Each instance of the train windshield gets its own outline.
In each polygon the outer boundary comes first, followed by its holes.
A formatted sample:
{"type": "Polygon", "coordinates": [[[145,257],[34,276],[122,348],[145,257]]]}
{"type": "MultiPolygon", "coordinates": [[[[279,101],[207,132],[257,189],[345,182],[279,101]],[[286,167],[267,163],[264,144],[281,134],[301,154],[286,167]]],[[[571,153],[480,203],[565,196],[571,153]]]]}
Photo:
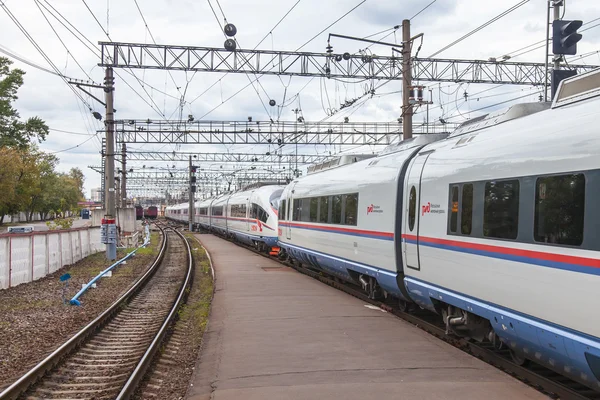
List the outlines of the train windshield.
{"type": "Polygon", "coordinates": [[[278,189],[272,193],[269,199],[270,205],[276,210],[278,210],[279,206],[279,200],[283,191],[283,189],[278,189]]]}

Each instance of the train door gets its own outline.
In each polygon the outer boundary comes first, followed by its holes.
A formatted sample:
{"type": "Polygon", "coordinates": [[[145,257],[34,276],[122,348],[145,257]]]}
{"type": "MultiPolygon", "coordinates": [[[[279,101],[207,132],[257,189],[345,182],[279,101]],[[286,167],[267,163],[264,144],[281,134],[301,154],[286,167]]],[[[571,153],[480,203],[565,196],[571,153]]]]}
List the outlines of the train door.
{"type": "Polygon", "coordinates": [[[252,225],[251,220],[251,215],[252,200],[254,192],[253,190],[248,196],[246,200],[246,230],[247,232],[251,232],[252,227],[250,226],[252,225]]]}
{"type": "Polygon", "coordinates": [[[291,240],[292,226],[291,228],[293,209],[293,200],[294,196],[293,196],[295,184],[294,182],[290,189],[288,199],[287,197],[286,206],[287,210],[285,210],[286,214],[286,222],[287,220],[286,229],[286,238],[290,240],[291,240]]]}
{"type": "Polygon", "coordinates": [[[408,173],[404,192],[405,194],[405,220],[404,232],[402,236],[403,241],[404,265],[409,268],[418,270],[420,269],[419,252],[418,244],[419,240],[419,230],[421,194],[421,179],[424,166],[430,153],[419,154],[414,160],[408,173]]]}

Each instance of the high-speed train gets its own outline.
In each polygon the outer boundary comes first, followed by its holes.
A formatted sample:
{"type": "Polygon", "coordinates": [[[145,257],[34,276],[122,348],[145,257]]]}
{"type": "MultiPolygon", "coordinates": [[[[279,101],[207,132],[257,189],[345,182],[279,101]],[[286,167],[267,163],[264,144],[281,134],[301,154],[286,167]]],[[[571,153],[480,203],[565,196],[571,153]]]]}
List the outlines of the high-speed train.
{"type": "Polygon", "coordinates": [[[395,144],[378,156],[308,174],[289,183],[280,195],[277,226],[280,255],[361,286],[371,297],[397,301],[406,309],[417,306],[440,314],[449,333],[509,348],[516,362],[534,361],[600,392],[600,319],[595,314],[600,303],[600,167],[600,135],[596,124],[600,107],[600,72],[592,71],[561,82],[553,103],[520,104],[468,121],[449,135],[424,135],[395,144]]]}
{"type": "MultiPolygon", "coordinates": [[[[273,248],[277,248],[278,233],[277,229],[279,198],[283,190],[283,186],[273,185],[265,185],[227,194],[196,202],[194,209],[194,224],[203,228],[253,246],[262,251],[269,251],[273,248]]],[[[167,218],[183,222],[188,222],[188,203],[166,207],[167,218]]]]}

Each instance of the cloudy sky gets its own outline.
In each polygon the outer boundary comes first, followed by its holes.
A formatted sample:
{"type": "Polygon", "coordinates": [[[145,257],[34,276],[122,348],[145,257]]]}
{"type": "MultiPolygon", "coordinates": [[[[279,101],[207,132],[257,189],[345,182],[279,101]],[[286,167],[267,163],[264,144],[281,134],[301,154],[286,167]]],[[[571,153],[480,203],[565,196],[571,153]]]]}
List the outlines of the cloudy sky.
{"type": "MultiPolygon", "coordinates": [[[[224,36],[220,29],[225,19],[238,27],[236,38],[242,48],[252,49],[263,39],[258,50],[295,50],[304,45],[302,51],[325,52],[328,32],[363,37],[385,31],[371,38],[392,42],[401,41],[401,31],[391,29],[410,17],[412,34],[425,33],[419,57],[427,57],[520,2],[516,0],[438,0],[412,19],[433,0],[285,0],[279,1],[249,0],[136,0],[92,0],[3,0],[4,8],[0,15],[0,50],[10,52],[47,69],[53,69],[5,11],[10,12],[63,74],[69,77],[103,82],[104,71],[98,65],[100,51],[89,44],[111,39],[117,42],[173,44],[223,48],[224,36]],[[53,17],[59,13],[82,34],[73,35],[53,17]],[[356,9],[310,42],[306,42],[357,5],[356,9]],[[277,28],[272,28],[289,12],[277,28]]],[[[373,82],[350,83],[318,78],[264,76],[260,80],[262,86],[250,86],[227,101],[223,102],[249,83],[244,74],[195,73],[135,70],[136,80],[128,70],[117,70],[115,99],[116,119],[173,119],[190,115],[207,120],[246,120],[249,115],[255,120],[295,120],[293,109],[300,108],[306,121],[339,121],[347,117],[354,121],[395,121],[400,115],[400,82],[391,82],[378,89],[372,99],[363,98],[352,106],[339,111],[340,104],[360,97],[373,82]],[[268,107],[270,98],[276,100],[278,106],[268,107]],[[185,89],[183,111],[179,102],[185,89]]],[[[100,175],[87,167],[100,164],[100,136],[93,136],[104,124],[94,119],[87,107],[60,77],[15,60],[15,65],[27,72],[17,105],[22,117],[40,116],[53,130],[41,148],[59,155],[61,171],[80,166],[86,177],[86,192],[100,185],[100,175]]],[[[482,59],[511,55],[511,61],[543,62],[545,32],[546,0],[530,0],[506,16],[439,54],[437,58],[482,59]]],[[[517,102],[538,101],[539,89],[533,87],[423,82],[433,93],[430,118],[457,122],[481,114],[480,108],[490,106],[485,112],[517,102]]],[[[600,64],[600,3],[594,0],[566,0],[565,19],[583,19],[587,30],[578,46],[579,57],[569,57],[570,63],[600,64]]],[[[192,146],[131,144],[129,149],[140,150],[265,153],[267,146],[192,146]]],[[[356,53],[368,45],[361,42],[333,39],[332,44],[336,53],[356,53]]],[[[300,152],[322,154],[341,150],[332,146],[306,146],[300,152]]],[[[104,107],[83,93],[83,98],[93,111],[104,113],[104,107]]],[[[374,45],[370,49],[375,55],[391,55],[389,47],[374,45]]],[[[130,166],[139,170],[143,166],[168,167],[161,163],[135,162],[130,166]]],[[[423,123],[426,110],[420,109],[414,119],[415,123],[423,123]]],[[[341,149],[348,151],[378,151],[374,149],[341,149]]],[[[176,163],[175,168],[184,168],[186,163],[176,163]]],[[[282,151],[291,153],[295,149],[283,147],[282,151]]]]}

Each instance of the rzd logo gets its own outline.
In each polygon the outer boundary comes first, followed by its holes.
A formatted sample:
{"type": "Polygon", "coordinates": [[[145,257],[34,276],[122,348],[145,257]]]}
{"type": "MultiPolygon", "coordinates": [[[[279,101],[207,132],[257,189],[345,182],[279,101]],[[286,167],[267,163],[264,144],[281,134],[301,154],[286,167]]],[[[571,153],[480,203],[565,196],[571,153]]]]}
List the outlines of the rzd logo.
{"type": "Polygon", "coordinates": [[[374,208],[374,205],[372,204],[368,206],[367,207],[367,214],[372,213],[374,208]]]}
{"type": "Polygon", "coordinates": [[[425,213],[430,213],[431,209],[431,204],[429,201],[427,204],[422,206],[422,215],[423,217],[425,213]]]}

